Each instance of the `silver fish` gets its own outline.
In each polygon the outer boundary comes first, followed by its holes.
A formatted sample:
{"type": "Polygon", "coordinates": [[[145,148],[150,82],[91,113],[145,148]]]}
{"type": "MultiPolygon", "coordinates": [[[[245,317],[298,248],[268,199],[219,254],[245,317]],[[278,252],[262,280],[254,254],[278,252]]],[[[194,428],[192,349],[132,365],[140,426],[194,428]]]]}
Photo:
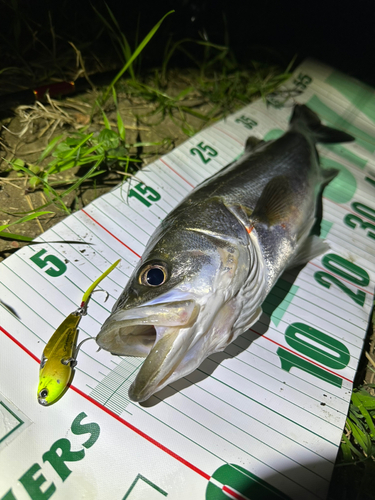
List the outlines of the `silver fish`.
{"type": "Polygon", "coordinates": [[[262,312],[261,305],[283,271],[288,268],[305,263],[328,249],[328,245],[316,236],[309,235],[316,220],[317,201],[323,188],[339,171],[321,169],[315,142],[335,143],[354,140],[349,134],[322,125],[316,114],[304,105],[296,105],[291,118],[289,130],[277,140],[266,142],[250,137],[247,142],[243,156],[194,189],[164,220],[151,237],[142,258],[96,339],[100,347],[117,355],[142,356],[146,358],[129,390],[130,400],[142,402],[170,383],[194,371],[206,357],[222,350],[257,321],[262,312]]]}

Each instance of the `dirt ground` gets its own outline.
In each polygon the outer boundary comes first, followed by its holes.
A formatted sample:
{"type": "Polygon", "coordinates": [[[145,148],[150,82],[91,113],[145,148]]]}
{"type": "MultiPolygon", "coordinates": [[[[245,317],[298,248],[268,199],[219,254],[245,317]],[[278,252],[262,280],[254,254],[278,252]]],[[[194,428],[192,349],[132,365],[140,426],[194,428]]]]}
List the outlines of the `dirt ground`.
{"type": "MultiPolygon", "coordinates": [[[[78,129],[88,124],[87,133],[92,132],[96,134],[105,127],[101,113],[96,114],[90,124],[90,114],[92,106],[99,94],[99,91],[91,90],[60,101],[52,100],[53,107],[47,103],[37,103],[31,106],[20,106],[15,109],[15,116],[3,120],[0,135],[0,225],[16,221],[27,212],[47,204],[47,200],[42,188],[30,189],[28,177],[13,170],[8,162],[16,158],[24,160],[28,166],[36,163],[41,153],[52,138],[58,135],[71,136],[78,129]],[[10,215],[16,212],[18,217],[10,215]]],[[[141,157],[143,163],[135,164],[137,168],[151,162],[186,140],[187,136],[178,124],[182,117],[176,116],[161,116],[160,111],[153,114],[157,108],[157,104],[129,96],[125,89],[118,94],[119,108],[126,130],[126,143],[130,145],[137,143],[157,143],[139,148],[129,147],[129,154],[141,157]]],[[[124,179],[118,166],[112,165],[105,174],[80,186],[78,192],[73,192],[64,199],[67,206],[73,211],[80,209],[115,186],[124,179]]],[[[54,212],[24,223],[11,226],[5,231],[34,238],[62,220],[67,214],[52,204],[42,209],[54,212]]],[[[176,95],[188,85],[190,76],[176,73],[168,90],[168,95],[176,95]]],[[[0,261],[7,257],[23,245],[24,243],[7,239],[0,239],[0,261]]],[[[206,113],[211,106],[193,93],[186,100],[186,104],[194,106],[195,111],[206,113]]],[[[49,180],[63,182],[69,179],[77,180],[83,171],[77,168],[52,176],[49,180]]],[[[116,130],[116,111],[113,103],[104,108],[113,130],[116,130]]],[[[188,114],[184,119],[195,130],[199,130],[205,122],[188,114]]],[[[59,195],[68,186],[56,188],[59,195]]],[[[39,165],[46,165],[52,158],[48,158],[39,165]]]]}

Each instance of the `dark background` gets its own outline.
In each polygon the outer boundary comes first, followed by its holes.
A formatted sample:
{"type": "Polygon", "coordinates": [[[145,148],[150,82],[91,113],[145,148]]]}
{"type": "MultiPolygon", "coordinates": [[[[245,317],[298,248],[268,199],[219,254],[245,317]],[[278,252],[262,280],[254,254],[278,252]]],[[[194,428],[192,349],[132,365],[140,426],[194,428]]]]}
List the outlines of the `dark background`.
{"type": "Polygon", "coordinates": [[[226,15],[230,45],[241,60],[256,58],[263,60],[267,59],[286,64],[296,55],[299,61],[309,56],[314,57],[368,82],[375,86],[375,2],[371,0],[355,0],[343,2],[330,0],[265,0],[261,1],[245,0],[225,0],[181,1],[175,2],[171,0],[169,5],[176,5],[176,17],[186,30],[200,32],[204,26],[211,41],[221,43],[224,29],[222,12],[226,15]],[[198,11],[195,22],[188,21],[194,9],[198,11]]]}
{"type": "MultiPolygon", "coordinates": [[[[142,38],[168,10],[175,9],[175,13],[166,19],[157,34],[142,55],[142,63],[147,67],[159,65],[162,60],[166,43],[169,37],[178,40],[185,37],[200,39],[205,36],[213,43],[222,44],[229,43],[240,63],[248,64],[253,60],[276,63],[284,69],[296,54],[298,64],[304,57],[314,57],[375,86],[375,0],[338,1],[326,0],[259,0],[169,0],[151,1],[106,0],[122,29],[134,48],[138,28],[138,41],[142,38]]],[[[14,54],[17,50],[27,62],[39,57],[43,50],[39,44],[30,42],[33,37],[51,46],[51,24],[56,35],[57,54],[61,45],[68,40],[74,41],[82,51],[94,49],[111,58],[114,51],[108,35],[104,33],[92,6],[107,16],[105,2],[97,0],[62,0],[58,1],[38,0],[0,0],[0,68],[10,64],[17,64],[14,54]]],[[[172,61],[174,65],[186,65],[185,57],[181,54],[172,61]]]]}

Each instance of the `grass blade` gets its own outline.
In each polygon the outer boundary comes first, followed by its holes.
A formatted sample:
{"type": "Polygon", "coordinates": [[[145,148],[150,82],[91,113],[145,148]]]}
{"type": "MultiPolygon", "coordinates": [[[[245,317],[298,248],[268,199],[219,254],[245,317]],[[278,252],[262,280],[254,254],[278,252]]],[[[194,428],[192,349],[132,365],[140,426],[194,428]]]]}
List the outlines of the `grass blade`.
{"type": "Polygon", "coordinates": [[[129,67],[136,58],[142,51],[154,35],[166,17],[176,11],[172,10],[165,14],[162,18],[151,30],[142,41],[135,50],[131,57],[126,63],[113,80],[103,95],[101,102],[103,104],[108,98],[109,94],[114,86],[124,73],[129,67]]]}
{"type": "Polygon", "coordinates": [[[0,226],[0,232],[9,227],[13,225],[18,224],[29,221],[43,215],[52,213],[54,212],[46,211],[42,211],[44,212],[39,212],[31,214],[28,215],[16,221],[6,224],[0,226]]]}
{"type": "Polygon", "coordinates": [[[4,232],[0,232],[0,239],[4,238],[7,239],[18,240],[16,241],[32,242],[33,240],[33,238],[25,236],[22,236],[17,234],[4,232]]]}
{"type": "Polygon", "coordinates": [[[64,136],[62,135],[61,135],[54,137],[47,145],[47,146],[39,158],[38,162],[39,162],[45,159],[52,151],[55,147],[57,142],[64,136]]]}

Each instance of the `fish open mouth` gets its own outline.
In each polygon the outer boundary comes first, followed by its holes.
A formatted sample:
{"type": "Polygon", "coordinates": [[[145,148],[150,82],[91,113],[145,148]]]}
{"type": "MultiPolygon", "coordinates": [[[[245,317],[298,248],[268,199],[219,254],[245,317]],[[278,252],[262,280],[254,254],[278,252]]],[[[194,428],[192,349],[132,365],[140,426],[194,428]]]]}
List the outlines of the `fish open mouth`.
{"type": "Polygon", "coordinates": [[[118,310],[107,319],[96,339],[99,346],[113,354],[142,357],[146,358],[137,376],[129,390],[129,397],[134,401],[143,401],[147,399],[167,380],[185,356],[190,344],[187,338],[190,326],[194,324],[199,311],[199,306],[192,300],[188,301],[149,305],[127,310],[118,310]]]}
{"type": "Polygon", "coordinates": [[[118,333],[120,346],[120,352],[110,351],[114,354],[119,354],[142,357],[147,356],[155,342],[157,336],[155,327],[152,325],[133,325],[129,326],[120,326],[118,333]]]}

